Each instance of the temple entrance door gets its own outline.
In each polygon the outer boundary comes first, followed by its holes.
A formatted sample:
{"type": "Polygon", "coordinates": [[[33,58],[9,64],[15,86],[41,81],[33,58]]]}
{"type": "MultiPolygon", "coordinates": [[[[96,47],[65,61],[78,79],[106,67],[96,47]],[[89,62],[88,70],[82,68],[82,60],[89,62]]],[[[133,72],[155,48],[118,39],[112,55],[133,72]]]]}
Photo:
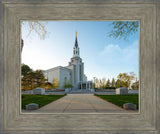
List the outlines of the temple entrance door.
{"type": "Polygon", "coordinates": [[[86,89],[86,83],[83,83],[82,85],[82,89],[86,89]]]}

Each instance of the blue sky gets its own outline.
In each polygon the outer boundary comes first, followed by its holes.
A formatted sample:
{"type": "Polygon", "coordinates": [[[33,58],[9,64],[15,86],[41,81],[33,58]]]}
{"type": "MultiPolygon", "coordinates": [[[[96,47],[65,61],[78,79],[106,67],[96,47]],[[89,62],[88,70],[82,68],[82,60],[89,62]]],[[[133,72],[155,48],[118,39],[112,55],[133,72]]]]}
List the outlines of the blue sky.
{"type": "Polygon", "coordinates": [[[27,38],[28,28],[27,23],[22,24],[22,37],[24,41],[24,45],[22,53],[22,60],[21,58],[22,63],[29,65],[33,70],[39,69],[46,70],[58,66],[67,66],[70,59],[73,55],[73,48],[75,40],[75,32],[77,31],[78,44],[80,48],[80,56],[83,60],[84,64],[84,70],[88,80],[92,80],[94,76],[98,78],[103,78],[103,77],[112,79],[113,77],[116,78],[119,73],[125,73],[134,72],[138,76],[139,66],[138,62],[139,62],[138,58],[139,44],[139,33],[137,32],[129,37],[127,40],[121,39],[115,39],[108,36],[108,32],[112,30],[113,26],[111,25],[112,21],[49,21],[47,25],[47,32],[48,32],[47,36],[44,40],[40,40],[36,34],[32,33],[27,38]]]}

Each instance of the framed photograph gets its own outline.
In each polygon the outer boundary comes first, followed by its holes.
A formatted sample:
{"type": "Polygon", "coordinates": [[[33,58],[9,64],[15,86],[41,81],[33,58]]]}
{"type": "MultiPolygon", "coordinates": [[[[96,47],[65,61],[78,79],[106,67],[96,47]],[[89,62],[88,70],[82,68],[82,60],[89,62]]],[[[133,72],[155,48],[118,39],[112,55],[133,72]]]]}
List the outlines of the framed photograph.
{"type": "MultiPolygon", "coordinates": [[[[22,112],[26,113],[30,112],[39,113],[83,113],[139,113],[139,71],[138,67],[139,39],[139,21],[38,21],[31,20],[33,21],[22,21],[21,24],[21,61],[22,65],[21,70],[21,94],[22,112]],[[118,39],[111,37],[112,33],[112,30],[117,30],[115,27],[121,27],[127,25],[122,39],[118,39]],[[35,33],[38,31],[46,37],[43,40],[39,38],[42,35],[35,33]],[[130,36],[128,32],[134,28],[130,36]],[[43,31],[39,30],[43,28],[43,31]]],[[[119,34],[118,30],[117,34],[119,34]]]]}
{"type": "Polygon", "coordinates": [[[125,1],[121,0],[113,1],[61,1],[57,0],[49,1],[40,1],[34,0],[28,1],[16,0],[18,1],[6,0],[2,0],[2,11],[1,58],[1,93],[2,133],[101,133],[159,133],[159,29],[159,1],[125,1]]]}

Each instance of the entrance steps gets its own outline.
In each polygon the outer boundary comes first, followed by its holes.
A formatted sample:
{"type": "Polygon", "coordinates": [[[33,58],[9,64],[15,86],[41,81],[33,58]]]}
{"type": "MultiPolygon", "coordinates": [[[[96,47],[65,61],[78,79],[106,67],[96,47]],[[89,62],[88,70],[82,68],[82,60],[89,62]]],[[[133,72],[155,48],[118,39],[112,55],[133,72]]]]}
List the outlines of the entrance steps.
{"type": "Polygon", "coordinates": [[[69,91],[68,94],[92,94],[94,93],[89,90],[83,89],[73,89],[69,91]]]}

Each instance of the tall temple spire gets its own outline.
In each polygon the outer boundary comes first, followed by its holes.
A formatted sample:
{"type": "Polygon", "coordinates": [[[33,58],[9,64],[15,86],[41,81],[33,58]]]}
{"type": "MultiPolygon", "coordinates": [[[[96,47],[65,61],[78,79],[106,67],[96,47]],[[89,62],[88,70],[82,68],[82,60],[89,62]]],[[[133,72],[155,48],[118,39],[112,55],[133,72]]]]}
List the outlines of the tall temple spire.
{"type": "Polygon", "coordinates": [[[75,46],[78,47],[77,35],[77,30],[76,33],[76,37],[75,42],[75,46]]]}
{"type": "Polygon", "coordinates": [[[75,36],[76,36],[75,40],[75,44],[73,50],[73,57],[79,57],[80,55],[79,54],[79,50],[77,38],[77,30],[75,36]]]}

